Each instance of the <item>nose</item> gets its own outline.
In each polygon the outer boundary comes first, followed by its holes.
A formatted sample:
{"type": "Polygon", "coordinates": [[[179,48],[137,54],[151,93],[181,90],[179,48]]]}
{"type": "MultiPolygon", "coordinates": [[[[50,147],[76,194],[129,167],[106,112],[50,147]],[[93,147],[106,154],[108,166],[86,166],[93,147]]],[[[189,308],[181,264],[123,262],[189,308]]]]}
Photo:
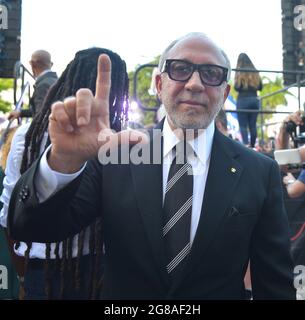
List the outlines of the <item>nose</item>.
{"type": "Polygon", "coordinates": [[[199,72],[197,71],[198,70],[194,71],[190,79],[186,82],[185,87],[188,90],[195,92],[203,91],[205,88],[205,87],[200,78],[199,72]]]}

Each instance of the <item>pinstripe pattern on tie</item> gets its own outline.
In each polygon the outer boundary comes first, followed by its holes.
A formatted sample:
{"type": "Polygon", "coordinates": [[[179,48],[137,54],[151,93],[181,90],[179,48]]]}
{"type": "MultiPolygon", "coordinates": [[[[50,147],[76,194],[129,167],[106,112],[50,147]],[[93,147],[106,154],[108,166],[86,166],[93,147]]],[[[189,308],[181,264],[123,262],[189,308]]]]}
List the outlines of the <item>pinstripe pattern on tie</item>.
{"type": "Polygon", "coordinates": [[[174,151],[176,153],[170,168],[166,189],[163,209],[164,213],[164,218],[163,235],[166,248],[167,258],[167,264],[166,269],[172,281],[175,281],[176,277],[182,272],[186,258],[190,251],[190,230],[193,194],[193,183],[192,166],[187,161],[186,155],[189,151],[191,147],[187,144],[184,148],[180,149],[179,143],[174,151]],[[179,161],[177,151],[182,150],[187,150],[182,157],[183,161],[179,161]]]}

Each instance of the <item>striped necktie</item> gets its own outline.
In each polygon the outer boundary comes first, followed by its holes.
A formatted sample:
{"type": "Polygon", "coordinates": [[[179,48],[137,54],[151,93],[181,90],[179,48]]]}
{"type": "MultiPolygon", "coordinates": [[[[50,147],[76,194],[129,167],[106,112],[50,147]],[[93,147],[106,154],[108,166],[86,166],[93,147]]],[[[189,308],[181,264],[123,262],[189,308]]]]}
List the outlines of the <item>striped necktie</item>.
{"type": "Polygon", "coordinates": [[[180,274],[190,251],[190,232],[193,192],[193,181],[192,166],[187,161],[187,154],[189,154],[192,149],[190,145],[184,141],[180,141],[174,149],[175,156],[170,168],[165,194],[164,205],[163,207],[164,219],[163,235],[166,248],[167,258],[167,271],[173,283],[180,274]]]}

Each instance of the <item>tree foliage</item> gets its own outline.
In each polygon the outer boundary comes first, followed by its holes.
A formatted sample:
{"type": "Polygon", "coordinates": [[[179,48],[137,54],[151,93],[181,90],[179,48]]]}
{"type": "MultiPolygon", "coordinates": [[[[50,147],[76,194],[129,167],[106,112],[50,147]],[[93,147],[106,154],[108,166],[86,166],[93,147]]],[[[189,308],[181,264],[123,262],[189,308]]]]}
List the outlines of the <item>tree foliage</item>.
{"type": "Polygon", "coordinates": [[[5,100],[4,99],[1,94],[2,92],[13,88],[13,80],[11,79],[0,79],[0,111],[5,112],[3,113],[10,111],[11,109],[11,103],[5,100]]]}
{"type": "MultiPolygon", "coordinates": [[[[157,97],[151,92],[149,92],[151,87],[152,80],[153,68],[151,67],[147,67],[140,70],[137,76],[136,82],[137,88],[137,99],[142,105],[146,107],[151,108],[159,107],[159,103],[157,97]]],[[[154,123],[155,113],[154,111],[144,111],[144,117],[142,121],[144,125],[150,125],[154,123]]],[[[134,71],[129,72],[130,86],[129,94],[133,101],[135,97],[133,93],[134,89],[134,76],[136,71],[141,65],[137,65],[134,71]]],[[[148,64],[157,64],[160,57],[156,57],[153,61],[149,62],[148,64]]]]}

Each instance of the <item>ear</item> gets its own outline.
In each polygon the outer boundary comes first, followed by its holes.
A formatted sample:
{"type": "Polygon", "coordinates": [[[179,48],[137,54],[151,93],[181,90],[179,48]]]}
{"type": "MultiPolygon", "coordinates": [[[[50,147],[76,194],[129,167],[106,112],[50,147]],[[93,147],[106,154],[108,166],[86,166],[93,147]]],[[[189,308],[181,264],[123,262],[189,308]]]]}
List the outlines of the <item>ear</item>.
{"type": "Polygon", "coordinates": [[[223,102],[225,102],[229,94],[231,87],[228,83],[224,91],[224,98],[223,102]]]}
{"type": "Polygon", "coordinates": [[[156,75],[155,78],[155,87],[157,91],[158,96],[161,102],[161,96],[162,86],[162,82],[161,75],[160,73],[156,75]]]}

